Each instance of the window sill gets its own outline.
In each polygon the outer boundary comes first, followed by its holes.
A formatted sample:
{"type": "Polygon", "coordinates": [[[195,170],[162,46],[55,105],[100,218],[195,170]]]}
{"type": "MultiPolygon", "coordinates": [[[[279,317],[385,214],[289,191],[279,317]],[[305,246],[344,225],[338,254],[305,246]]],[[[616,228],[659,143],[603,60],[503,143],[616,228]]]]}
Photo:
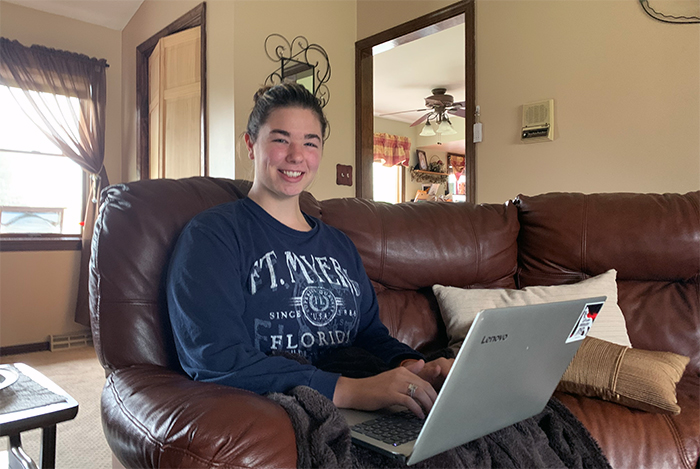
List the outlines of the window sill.
{"type": "Polygon", "coordinates": [[[0,252],[11,251],[49,251],[82,250],[82,241],[80,235],[38,235],[34,236],[30,235],[15,235],[8,234],[0,236],[0,252]]]}

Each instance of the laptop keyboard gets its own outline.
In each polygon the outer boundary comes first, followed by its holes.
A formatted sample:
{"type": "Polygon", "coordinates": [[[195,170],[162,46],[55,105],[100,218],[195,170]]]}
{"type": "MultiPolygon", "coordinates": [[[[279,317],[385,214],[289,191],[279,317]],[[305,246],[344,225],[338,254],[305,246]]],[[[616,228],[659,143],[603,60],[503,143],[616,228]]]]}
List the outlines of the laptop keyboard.
{"type": "Polygon", "coordinates": [[[399,412],[384,415],[375,419],[369,420],[353,426],[350,429],[356,432],[374,438],[390,445],[397,446],[416,439],[425,421],[416,416],[409,410],[399,412]]]}

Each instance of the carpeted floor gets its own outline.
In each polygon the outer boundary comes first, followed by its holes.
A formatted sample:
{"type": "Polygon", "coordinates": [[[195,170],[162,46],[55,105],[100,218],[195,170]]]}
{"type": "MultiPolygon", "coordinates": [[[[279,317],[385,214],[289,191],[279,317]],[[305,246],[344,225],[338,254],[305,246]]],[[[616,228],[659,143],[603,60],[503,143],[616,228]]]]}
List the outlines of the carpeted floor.
{"type": "MultiPolygon", "coordinates": [[[[97,359],[93,347],[85,347],[76,349],[54,352],[48,351],[17,355],[0,356],[0,363],[24,363],[36,369],[60,386],[80,403],[77,416],[74,420],[61,423],[57,425],[57,446],[56,469],[108,469],[112,467],[112,454],[103,435],[100,418],[100,396],[105,379],[104,372],[97,359]]],[[[34,461],[39,461],[41,430],[33,430],[21,434],[24,449],[34,461]]],[[[7,436],[0,439],[0,451],[6,450],[9,445],[7,436]]]]}

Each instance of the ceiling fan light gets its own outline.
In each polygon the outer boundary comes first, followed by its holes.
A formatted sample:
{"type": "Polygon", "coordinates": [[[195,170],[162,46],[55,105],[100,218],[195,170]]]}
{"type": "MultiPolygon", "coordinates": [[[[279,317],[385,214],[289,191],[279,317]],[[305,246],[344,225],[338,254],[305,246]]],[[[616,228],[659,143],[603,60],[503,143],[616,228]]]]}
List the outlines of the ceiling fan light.
{"type": "Polygon", "coordinates": [[[440,134],[445,135],[450,135],[457,134],[457,132],[452,126],[447,119],[441,121],[436,131],[440,134]]]}
{"type": "Polygon", "coordinates": [[[422,136],[432,136],[436,135],[436,133],[433,129],[430,123],[431,122],[427,122],[422,130],[419,135],[422,136]]]}

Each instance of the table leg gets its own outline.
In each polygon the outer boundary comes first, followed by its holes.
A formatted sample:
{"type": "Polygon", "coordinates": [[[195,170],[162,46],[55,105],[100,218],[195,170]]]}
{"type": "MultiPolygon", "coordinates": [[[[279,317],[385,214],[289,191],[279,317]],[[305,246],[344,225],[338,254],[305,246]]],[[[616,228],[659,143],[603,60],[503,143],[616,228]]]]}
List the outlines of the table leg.
{"type": "Polygon", "coordinates": [[[56,445],[56,424],[51,426],[42,428],[41,464],[42,469],[55,469],[56,445]]]}
{"type": "Polygon", "coordinates": [[[37,469],[37,466],[25,452],[21,446],[21,438],[19,434],[9,436],[10,442],[10,450],[8,453],[8,469],[37,469]]]}

